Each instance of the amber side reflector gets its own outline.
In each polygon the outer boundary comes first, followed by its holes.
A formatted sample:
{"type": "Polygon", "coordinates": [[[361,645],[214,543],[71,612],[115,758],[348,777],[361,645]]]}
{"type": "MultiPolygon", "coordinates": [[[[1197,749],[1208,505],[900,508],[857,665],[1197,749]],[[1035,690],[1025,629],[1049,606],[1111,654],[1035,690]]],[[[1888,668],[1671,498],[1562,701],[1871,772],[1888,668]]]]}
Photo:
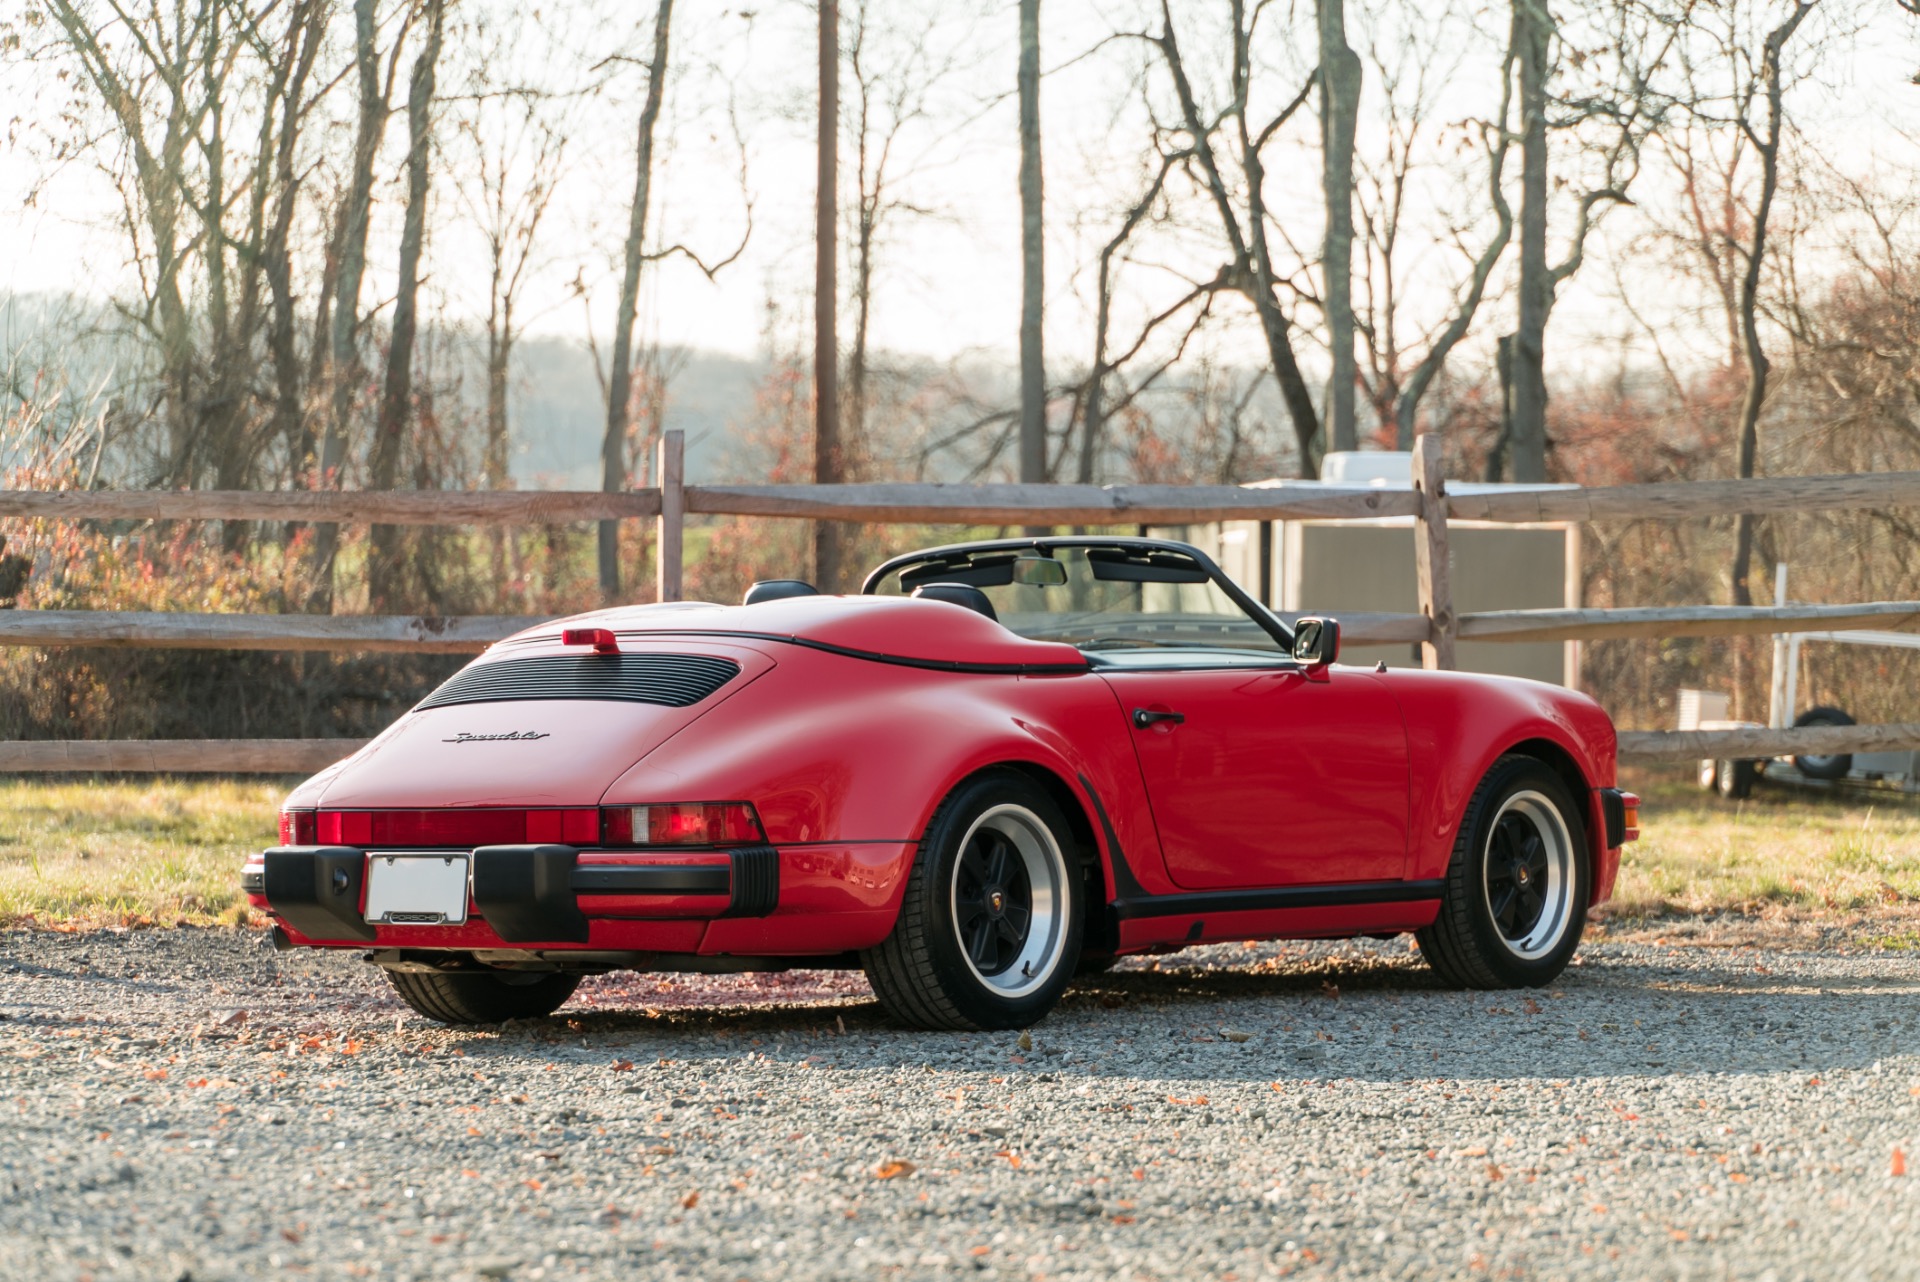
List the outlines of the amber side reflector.
{"type": "Polygon", "coordinates": [[[1640,837],[1638,808],[1641,801],[1636,794],[1622,793],[1622,799],[1624,810],[1624,841],[1634,841],[1640,837]]]}
{"type": "Polygon", "coordinates": [[[596,653],[610,654],[619,652],[616,635],[613,631],[603,628],[583,628],[579,629],[564,629],[561,636],[562,645],[571,646],[590,645],[596,653]]]}

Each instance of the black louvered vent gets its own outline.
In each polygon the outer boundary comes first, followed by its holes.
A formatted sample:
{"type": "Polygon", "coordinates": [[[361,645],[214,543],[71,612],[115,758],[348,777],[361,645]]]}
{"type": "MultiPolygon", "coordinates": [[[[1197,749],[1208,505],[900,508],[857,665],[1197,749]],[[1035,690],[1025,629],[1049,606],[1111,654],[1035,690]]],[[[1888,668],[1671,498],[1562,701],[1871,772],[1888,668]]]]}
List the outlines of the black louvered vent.
{"type": "Polygon", "coordinates": [[[617,655],[563,655],[512,659],[478,665],[458,673],[419,706],[423,709],[461,704],[537,700],[581,700],[635,702],[685,708],[705,699],[739,673],[738,663],[710,656],[658,654],[621,654],[617,655]]]}

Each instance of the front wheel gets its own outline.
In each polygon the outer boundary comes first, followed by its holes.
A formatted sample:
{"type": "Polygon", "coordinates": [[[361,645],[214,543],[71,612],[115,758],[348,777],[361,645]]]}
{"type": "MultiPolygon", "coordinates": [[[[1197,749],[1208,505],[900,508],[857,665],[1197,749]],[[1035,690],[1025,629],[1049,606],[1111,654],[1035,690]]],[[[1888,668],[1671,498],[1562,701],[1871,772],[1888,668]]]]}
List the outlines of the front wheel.
{"type": "Polygon", "coordinates": [[[1024,776],[1012,770],[993,770],[964,781],[939,807],[916,856],[894,931],[861,958],[877,998],[893,1020],[916,1028],[969,1030],[1018,1028],[1032,1024],[1051,1010],[1074,973],[1082,938],[1082,875],[1071,850],[1069,827],[1048,794],[1024,776]]]}
{"type": "Polygon", "coordinates": [[[417,1013],[444,1024],[491,1024],[513,1019],[540,1018],[552,1014],[571,996],[581,979],[578,974],[498,970],[472,970],[421,972],[388,970],[388,978],[403,1001],[417,1013]]]}
{"type": "Polygon", "coordinates": [[[1436,922],[1417,933],[1422,953],[1443,979],[1453,986],[1484,989],[1545,986],[1560,974],[1577,948],[1584,926],[1591,877],[1582,813],[1555,772],[1534,757],[1506,756],[1495,762],[1468,804],[1457,838],[1436,922]]]}

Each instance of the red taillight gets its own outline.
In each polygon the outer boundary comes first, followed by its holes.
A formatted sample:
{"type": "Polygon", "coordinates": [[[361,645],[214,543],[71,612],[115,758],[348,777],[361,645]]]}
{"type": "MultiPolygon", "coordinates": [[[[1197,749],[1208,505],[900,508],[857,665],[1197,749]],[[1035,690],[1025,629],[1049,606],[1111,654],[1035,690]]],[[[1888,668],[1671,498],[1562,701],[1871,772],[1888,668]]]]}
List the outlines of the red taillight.
{"type": "Polygon", "coordinates": [[[279,832],[281,845],[317,845],[317,813],[312,810],[287,810],[281,812],[279,818],[279,832]]]}
{"type": "Polygon", "coordinates": [[[612,630],[601,628],[564,629],[561,636],[562,644],[568,646],[591,645],[596,653],[610,654],[619,652],[616,635],[612,630]]]}
{"type": "Polygon", "coordinates": [[[607,811],[607,839],[610,843],[624,839],[638,845],[712,845],[765,842],[765,835],[751,805],[747,803],[678,803],[607,811]]]}
{"type": "Polygon", "coordinates": [[[1637,795],[1623,792],[1622,797],[1624,812],[1624,826],[1623,841],[1636,841],[1640,834],[1638,808],[1641,800],[1637,795]]]}

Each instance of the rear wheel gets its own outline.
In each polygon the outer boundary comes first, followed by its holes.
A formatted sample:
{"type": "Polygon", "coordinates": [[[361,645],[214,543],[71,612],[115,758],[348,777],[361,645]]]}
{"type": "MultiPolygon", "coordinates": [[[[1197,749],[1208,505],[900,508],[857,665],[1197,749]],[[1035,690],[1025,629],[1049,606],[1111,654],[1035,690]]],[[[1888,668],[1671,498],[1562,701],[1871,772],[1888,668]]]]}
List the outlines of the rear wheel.
{"type": "MultiPolygon", "coordinates": [[[[1793,758],[1794,766],[1807,778],[1833,781],[1845,778],[1852,771],[1853,759],[1852,754],[1836,753],[1832,754],[1801,754],[1793,758]]],[[[1828,706],[1819,706],[1800,714],[1793,723],[1796,728],[1814,726],[1850,726],[1856,724],[1853,718],[1843,710],[1828,706]]]]}
{"type": "Polygon", "coordinates": [[[578,974],[495,970],[469,970],[434,972],[387,971],[388,976],[398,994],[416,1013],[445,1024],[491,1024],[513,1019],[540,1018],[551,1014],[567,1001],[581,980],[578,974]]]}
{"type": "Polygon", "coordinates": [[[1025,777],[1011,770],[994,770],[965,781],[941,804],[920,845],[893,933],[861,958],[878,1000],[893,1019],[909,1026],[934,1029],[1001,1029],[1027,1026],[1050,1012],[1075,970],[1081,942],[1084,879],[1069,853],[1069,827],[1048,794],[1025,777]]]}
{"type": "Polygon", "coordinates": [[[1487,774],[1467,806],[1445,882],[1441,910],[1435,922],[1417,933],[1423,955],[1448,984],[1480,989],[1543,986],[1559,975],[1580,943],[1589,893],[1590,869],[1582,813],[1556,773],[1539,760],[1521,755],[1501,758],[1487,774]]]}

